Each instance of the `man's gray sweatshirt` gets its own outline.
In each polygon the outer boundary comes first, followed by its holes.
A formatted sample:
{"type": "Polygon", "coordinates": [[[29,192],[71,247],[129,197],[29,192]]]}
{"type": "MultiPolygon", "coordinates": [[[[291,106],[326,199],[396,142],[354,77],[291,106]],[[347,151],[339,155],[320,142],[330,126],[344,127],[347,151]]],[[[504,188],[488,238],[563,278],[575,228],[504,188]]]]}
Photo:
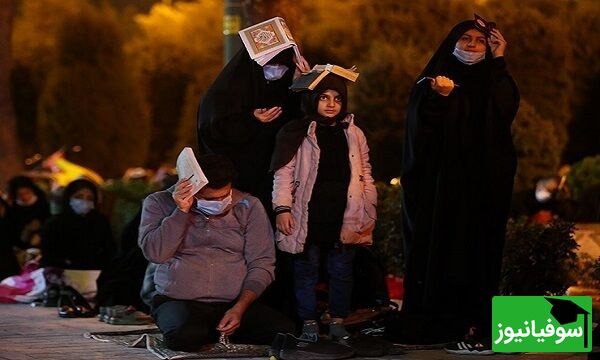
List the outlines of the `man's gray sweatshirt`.
{"type": "Polygon", "coordinates": [[[229,302],[235,300],[245,288],[260,295],[274,279],[275,255],[273,231],[265,210],[258,199],[246,193],[233,189],[232,193],[233,201],[222,214],[214,216],[205,215],[194,207],[187,213],[180,211],[173,199],[171,189],[151,194],[144,200],[138,242],[146,258],[151,262],[159,264],[154,277],[157,293],[177,299],[185,299],[206,302],[229,302]]]}

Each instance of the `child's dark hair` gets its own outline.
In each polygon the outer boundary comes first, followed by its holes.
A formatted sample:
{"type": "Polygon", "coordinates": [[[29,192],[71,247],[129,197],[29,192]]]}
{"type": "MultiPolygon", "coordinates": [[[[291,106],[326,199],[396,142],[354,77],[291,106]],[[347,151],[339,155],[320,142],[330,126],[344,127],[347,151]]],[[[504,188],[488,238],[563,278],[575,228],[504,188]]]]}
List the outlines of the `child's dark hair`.
{"type": "Polygon", "coordinates": [[[198,156],[198,162],[209,182],[207,186],[214,189],[218,189],[223,187],[232,182],[236,176],[236,171],[232,162],[224,155],[212,154],[198,156]]]}

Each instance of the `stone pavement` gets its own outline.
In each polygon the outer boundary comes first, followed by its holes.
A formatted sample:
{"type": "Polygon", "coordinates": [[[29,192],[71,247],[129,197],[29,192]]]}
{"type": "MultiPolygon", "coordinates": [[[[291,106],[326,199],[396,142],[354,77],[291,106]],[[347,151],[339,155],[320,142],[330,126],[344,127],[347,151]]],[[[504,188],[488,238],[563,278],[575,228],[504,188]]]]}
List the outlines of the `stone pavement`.
{"type": "Polygon", "coordinates": [[[600,255],[600,223],[576,223],[575,239],[580,246],[578,252],[587,254],[596,260],[600,255]]]}
{"type": "MultiPolygon", "coordinates": [[[[18,304],[0,304],[0,359],[21,360],[40,359],[38,360],[105,359],[154,360],[159,359],[144,349],[132,348],[126,348],[116,344],[101,342],[84,338],[83,333],[93,331],[109,331],[143,329],[149,326],[117,326],[106,324],[95,319],[63,319],[58,317],[55,308],[34,308],[28,305],[18,304]]],[[[532,354],[481,356],[459,356],[447,354],[442,350],[412,351],[402,355],[384,357],[389,359],[437,360],[452,359],[474,360],[478,359],[507,360],[519,359],[536,360],[586,360],[586,354],[532,354]]]]}

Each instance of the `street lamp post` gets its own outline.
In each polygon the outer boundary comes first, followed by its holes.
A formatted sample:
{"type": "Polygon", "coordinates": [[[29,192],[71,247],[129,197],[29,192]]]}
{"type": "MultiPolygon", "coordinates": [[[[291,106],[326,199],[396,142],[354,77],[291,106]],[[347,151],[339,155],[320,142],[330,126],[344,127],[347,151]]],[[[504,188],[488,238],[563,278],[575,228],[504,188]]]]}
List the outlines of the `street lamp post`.
{"type": "Polygon", "coordinates": [[[239,30],[241,29],[244,22],[244,17],[243,0],[225,0],[225,4],[223,22],[224,48],[224,64],[226,64],[241,47],[242,45],[241,41],[238,35],[239,30]]]}

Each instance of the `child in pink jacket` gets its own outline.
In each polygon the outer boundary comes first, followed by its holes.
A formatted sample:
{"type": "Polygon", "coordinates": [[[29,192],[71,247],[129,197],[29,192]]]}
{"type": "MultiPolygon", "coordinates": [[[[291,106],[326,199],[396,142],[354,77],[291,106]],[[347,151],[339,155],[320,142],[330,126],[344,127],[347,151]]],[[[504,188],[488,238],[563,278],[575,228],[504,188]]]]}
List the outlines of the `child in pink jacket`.
{"type": "Polygon", "coordinates": [[[317,283],[321,259],[325,259],[329,278],[329,311],[332,321],[329,328],[332,340],[347,341],[349,334],[343,326],[343,319],[349,316],[352,287],[352,266],[356,245],[372,245],[372,232],[375,225],[377,196],[369,161],[369,149],[364,134],[354,123],[353,115],[347,113],[347,90],[345,80],[335,74],[328,74],[313,91],[303,94],[302,101],[303,118],[290,122],[279,132],[271,167],[274,172],[273,207],[276,214],[276,242],[279,249],[293,254],[294,289],[298,305],[298,315],[304,321],[302,338],[316,340],[319,334],[316,296],[314,288],[317,283]]]}

